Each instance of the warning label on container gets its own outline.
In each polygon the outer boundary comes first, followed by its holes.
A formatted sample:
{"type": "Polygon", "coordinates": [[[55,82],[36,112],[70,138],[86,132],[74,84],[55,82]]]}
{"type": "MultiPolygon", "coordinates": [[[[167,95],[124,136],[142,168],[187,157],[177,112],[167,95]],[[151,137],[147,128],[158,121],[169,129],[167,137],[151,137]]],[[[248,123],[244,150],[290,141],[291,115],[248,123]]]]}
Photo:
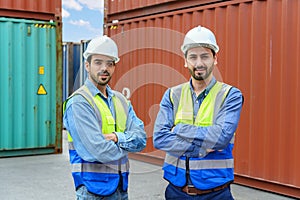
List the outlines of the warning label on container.
{"type": "Polygon", "coordinates": [[[39,66],[39,74],[42,75],[45,73],[44,66],[39,66]]]}
{"type": "Polygon", "coordinates": [[[39,95],[46,95],[47,93],[47,91],[46,91],[44,86],[41,84],[40,83],[37,93],[39,95]]]}

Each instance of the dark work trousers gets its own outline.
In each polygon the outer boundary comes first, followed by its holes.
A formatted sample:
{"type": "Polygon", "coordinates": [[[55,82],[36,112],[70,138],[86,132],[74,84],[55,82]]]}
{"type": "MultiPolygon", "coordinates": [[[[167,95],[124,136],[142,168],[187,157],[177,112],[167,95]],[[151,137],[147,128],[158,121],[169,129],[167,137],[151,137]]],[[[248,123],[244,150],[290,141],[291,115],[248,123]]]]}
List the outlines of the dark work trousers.
{"type": "Polygon", "coordinates": [[[205,194],[197,195],[189,195],[186,193],[173,186],[172,184],[169,184],[166,189],[165,194],[165,196],[166,200],[234,200],[234,198],[233,198],[230,190],[230,186],[227,187],[221,190],[205,194]]]}

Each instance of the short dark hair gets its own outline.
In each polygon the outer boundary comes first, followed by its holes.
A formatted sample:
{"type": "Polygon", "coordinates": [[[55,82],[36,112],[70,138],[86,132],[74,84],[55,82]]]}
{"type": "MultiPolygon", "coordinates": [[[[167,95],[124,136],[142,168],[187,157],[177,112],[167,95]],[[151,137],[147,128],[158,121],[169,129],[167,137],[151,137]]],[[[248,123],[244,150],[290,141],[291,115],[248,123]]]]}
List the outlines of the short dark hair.
{"type": "Polygon", "coordinates": [[[89,64],[91,64],[92,56],[93,55],[89,55],[86,60],[89,64]]]}

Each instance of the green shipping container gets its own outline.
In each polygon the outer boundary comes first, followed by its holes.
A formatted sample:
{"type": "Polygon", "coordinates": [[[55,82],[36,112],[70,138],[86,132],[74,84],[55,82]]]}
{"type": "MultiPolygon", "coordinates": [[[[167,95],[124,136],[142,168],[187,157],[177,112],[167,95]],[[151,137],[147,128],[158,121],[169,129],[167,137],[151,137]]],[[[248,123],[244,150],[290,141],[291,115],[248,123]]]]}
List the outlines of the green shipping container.
{"type": "Polygon", "coordinates": [[[2,17],[0,20],[0,70],[1,68],[0,78],[0,157],[19,156],[62,152],[62,142],[61,137],[62,133],[61,106],[62,89],[61,84],[61,67],[58,67],[61,62],[61,49],[59,40],[61,32],[57,30],[57,24],[54,22],[50,22],[20,19],[6,18],[2,17]]]}

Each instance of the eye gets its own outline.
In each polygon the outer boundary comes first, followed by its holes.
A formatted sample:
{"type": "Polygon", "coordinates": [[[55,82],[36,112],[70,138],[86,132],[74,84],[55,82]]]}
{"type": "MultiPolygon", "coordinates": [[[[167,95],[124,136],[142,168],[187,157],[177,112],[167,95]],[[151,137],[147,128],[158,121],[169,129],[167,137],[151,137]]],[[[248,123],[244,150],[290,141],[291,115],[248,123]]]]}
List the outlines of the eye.
{"type": "Polygon", "coordinates": [[[205,60],[208,59],[209,59],[209,55],[201,55],[201,59],[205,60]]]}
{"type": "Polygon", "coordinates": [[[96,65],[102,65],[103,61],[99,60],[95,60],[94,63],[96,65]]]}
{"type": "Polygon", "coordinates": [[[114,62],[110,61],[108,61],[107,63],[106,61],[106,66],[109,67],[113,67],[114,66],[114,62]]]}
{"type": "Polygon", "coordinates": [[[196,60],[198,58],[195,56],[190,56],[189,59],[192,60],[196,60]]]}

